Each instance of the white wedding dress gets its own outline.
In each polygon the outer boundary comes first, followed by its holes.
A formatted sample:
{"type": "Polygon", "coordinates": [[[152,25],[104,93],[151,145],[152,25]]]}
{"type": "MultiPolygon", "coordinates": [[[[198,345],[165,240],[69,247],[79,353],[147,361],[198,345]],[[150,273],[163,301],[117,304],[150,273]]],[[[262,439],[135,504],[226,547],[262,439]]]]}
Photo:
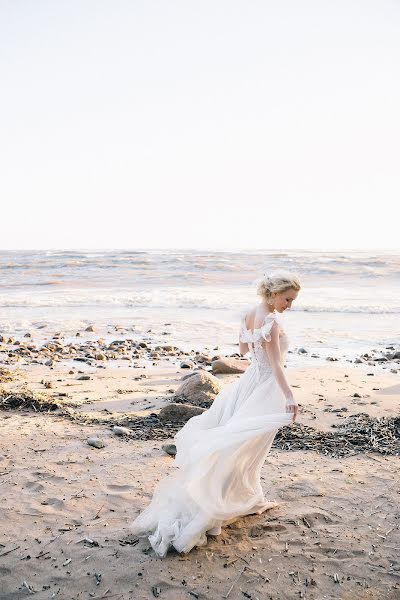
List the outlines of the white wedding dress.
{"type": "Polygon", "coordinates": [[[267,315],[261,327],[253,330],[247,329],[244,314],[241,323],[240,340],[248,344],[251,355],[251,364],[240,378],[222,389],[209,409],[200,415],[191,418],[175,436],[177,452],[172,474],[163,479],[156,487],[150,504],[130,525],[131,531],[140,536],[148,536],[151,546],[160,557],[164,557],[171,545],[179,552],[188,552],[194,547],[207,543],[206,534],[215,535],[221,533],[221,528],[241,516],[261,512],[278,505],[273,501],[266,500],[260,482],[260,472],[278,428],[292,422],[293,414],[286,412],[286,399],[273,373],[263,346],[264,339],[269,342],[271,329],[275,320],[280,328],[280,341],[281,359],[283,364],[288,347],[288,338],[283,331],[276,311],[267,315]]]}

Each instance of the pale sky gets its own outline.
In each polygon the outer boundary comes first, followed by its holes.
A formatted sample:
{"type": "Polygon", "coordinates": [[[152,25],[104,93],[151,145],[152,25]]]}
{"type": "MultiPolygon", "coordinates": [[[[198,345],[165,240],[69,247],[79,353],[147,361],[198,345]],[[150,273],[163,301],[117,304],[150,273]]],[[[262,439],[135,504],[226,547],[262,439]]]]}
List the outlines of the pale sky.
{"type": "Polygon", "coordinates": [[[391,0],[0,0],[0,150],[1,248],[355,248],[399,248],[400,153],[400,2],[391,0]]]}

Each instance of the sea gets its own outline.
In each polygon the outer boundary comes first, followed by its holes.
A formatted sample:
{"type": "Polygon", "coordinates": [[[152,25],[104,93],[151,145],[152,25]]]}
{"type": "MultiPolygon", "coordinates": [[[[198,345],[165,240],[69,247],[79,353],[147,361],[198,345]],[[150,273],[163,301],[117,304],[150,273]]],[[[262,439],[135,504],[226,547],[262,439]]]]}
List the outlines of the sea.
{"type": "Polygon", "coordinates": [[[187,351],[208,349],[228,353],[237,351],[239,320],[243,310],[259,301],[256,292],[256,279],[277,269],[290,270],[300,278],[302,288],[291,309],[284,313],[283,320],[293,351],[292,360],[300,362],[306,357],[297,351],[305,347],[308,356],[314,354],[324,361],[328,357],[353,359],[360,354],[375,349],[380,350],[400,343],[400,252],[391,251],[245,250],[138,250],[36,250],[0,251],[0,332],[22,338],[29,331],[38,342],[58,332],[71,339],[89,325],[94,325],[97,337],[115,337],[118,328],[124,329],[128,338],[152,336],[165,344],[173,344],[187,351]]]}

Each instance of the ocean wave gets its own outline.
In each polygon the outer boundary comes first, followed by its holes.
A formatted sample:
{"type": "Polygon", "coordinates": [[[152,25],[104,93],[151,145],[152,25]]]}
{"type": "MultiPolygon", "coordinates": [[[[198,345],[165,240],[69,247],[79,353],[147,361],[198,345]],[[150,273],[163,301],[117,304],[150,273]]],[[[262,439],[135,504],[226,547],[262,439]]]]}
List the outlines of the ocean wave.
{"type": "MultiPolygon", "coordinates": [[[[99,309],[119,308],[144,309],[185,309],[215,311],[237,311],[248,305],[250,296],[247,290],[237,290],[235,294],[218,290],[206,290],[201,293],[196,289],[182,289],[156,290],[149,289],[135,292],[127,291],[118,293],[115,289],[106,293],[95,290],[85,293],[80,290],[72,290],[66,293],[55,290],[51,292],[44,291],[27,294],[6,294],[0,295],[0,308],[7,309],[17,309],[58,308],[81,307],[99,309]]],[[[325,295],[321,293],[321,297],[318,303],[305,301],[299,302],[291,308],[289,312],[331,313],[400,314],[400,304],[395,301],[383,301],[379,304],[356,298],[346,298],[346,301],[339,301],[337,297],[325,295]]]]}

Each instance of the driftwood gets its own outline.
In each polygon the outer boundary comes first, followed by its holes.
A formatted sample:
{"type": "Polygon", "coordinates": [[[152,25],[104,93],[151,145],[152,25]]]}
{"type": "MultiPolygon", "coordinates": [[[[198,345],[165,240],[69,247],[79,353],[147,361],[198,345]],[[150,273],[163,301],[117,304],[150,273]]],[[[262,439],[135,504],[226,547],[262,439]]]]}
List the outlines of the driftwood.
{"type": "MultiPolygon", "coordinates": [[[[278,430],[272,446],[286,451],[303,450],[310,450],[332,457],[341,457],[364,452],[373,452],[385,455],[400,455],[400,416],[372,418],[364,412],[347,417],[340,425],[332,426],[335,431],[322,431],[304,424],[293,423],[278,430]]],[[[110,414],[104,417],[96,417],[70,409],[71,403],[53,398],[42,392],[31,391],[26,388],[11,392],[0,389],[0,409],[8,410],[15,409],[32,409],[36,412],[56,413],[80,424],[102,424],[111,427],[121,425],[129,429],[132,434],[120,438],[128,443],[132,440],[163,440],[173,437],[185,422],[166,422],[161,420],[156,412],[142,417],[110,414]]]]}
{"type": "Polygon", "coordinates": [[[274,446],[284,450],[313,450],[319,453],[335,457],[351,455],[361,452],[372,452],[396,455],[400,454],[400,416],[392,417],[382,417],[374,418],[364,413],[348,416],[339,426],[334,426],[336,431],[329,432],[321,431],[309,426],[295,423],[290,426],[281,428],[274,439],[274,446]]]}

